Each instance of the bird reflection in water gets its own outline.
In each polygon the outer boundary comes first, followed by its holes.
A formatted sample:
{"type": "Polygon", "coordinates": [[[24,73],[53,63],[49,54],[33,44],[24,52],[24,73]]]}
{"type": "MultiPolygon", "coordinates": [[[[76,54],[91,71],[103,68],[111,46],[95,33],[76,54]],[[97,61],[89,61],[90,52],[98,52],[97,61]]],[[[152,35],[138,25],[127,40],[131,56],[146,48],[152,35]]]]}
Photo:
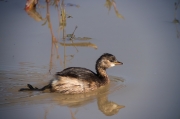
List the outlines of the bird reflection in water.
{"type": "MultiPolygon", "coordinates": [[[[42,93],[36,92],[34,93],[30,92],[32,93],[23,92],[19,94],[19,92],[14,92],[14,96],[12,97],[10,97],[3,102],[2,100],[1,105],[1,107],[9,107],[7,106],[14,107],[19,107],[17,106],[21,105],[21,107],[29,105],[40,104],[49,104],[47,111],[45,108],[45,118],[51,110],[52,109],[56,106],[58,105],[61,106],[65,106],[70,108],[75,108],[77,109],[90,103],[92,103],[97,100],[98,109],[105,115],[107,116],[111,116],[117,114],[120,110],[121,109],[125,107],[125,106],[117,104],[116,102],[111,101],[108,99],[108,95],[110,95],[115,92],[117,93],[117,91],[121,89],[126,86],[125,85],[122,78],[120,78],[109,76],[109,77],[111,81],[109,84],[101,87],[97,90],[87,93],[78,94],[70,95],[72,94],[66,95],[68,94],[65,95],[57,93],[49,93],[48,94],[49,90],[46,90],[42,93]]],[[[71,115],[73,114],[71,111],[71,115]]]]}
{"type": "MultiPolygon", "coordinates": [[[[116,114],[118,113],[120,109],[125,108],[125,106],[121,105],[120,105],[112,101],[108,100],[108,95],[113,93],[113,92],[118,90],[124,87],[125,86],[123,82],[120,82],[124,80],[124,79],[121,78],[117,79],[121,81],[116,81],[118,80],[113,77],[111,76],[110,75],[111,83],[107,85],[102,87],[95,91],[87,93],[72,95],[61,95],[58,93],[51,93],[51,98],[52,96],[51,102],[53,102],[57,105],[66,106],[70,108],[77,108],[93,102],[97,99],[97,102],[98,108],[101,112],[107,116],[111,116],[116,114]]],[[[71,113],[72,115],[72,112],[71,113]]]]}

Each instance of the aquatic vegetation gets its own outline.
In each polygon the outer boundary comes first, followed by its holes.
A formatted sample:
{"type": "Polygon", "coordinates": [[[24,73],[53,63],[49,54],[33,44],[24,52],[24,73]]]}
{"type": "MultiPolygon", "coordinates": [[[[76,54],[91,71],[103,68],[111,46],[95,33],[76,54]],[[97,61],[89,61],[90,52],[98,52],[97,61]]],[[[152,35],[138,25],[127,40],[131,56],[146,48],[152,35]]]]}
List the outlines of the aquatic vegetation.
{"type": "Polygon", "coordinates": [[[74,43],[61,43],[61,42],[59,43],[63,46],[72,46],[85,47],[91,47],[95,49],[97,49],[97,46],[94,44],[90,42],[86,42],[74,43]]]}
{"type": "Polygon", "coordinates": [[[93,38],[87,37],[75,37],[75,35],[71,34],[67,34],[67,38],[70,40],[72,36],[74,40],[86,40],[84,41],[88,40],[91,40],[93,38]]]}
{"type": "Polygon", "coordinates": [[[115,0],[106,0],[105,6],[109,9],[107,10],[110,11],[111,10],[111,6],[115,7],[114,8],[114,12],[115,11],[117,17],[123,19],[125,18],[119,13],[117,8],[116,5],[115,0]]]}
{"type": "Polygon", "coordinates": [[[79,8],[80,6],[76,4],[68,3],[65,5],[68,6],[74,7],[72,6],[79,8]]]}
{"type": "Polygon", "coordinates": [[[30,10],[35,8],[38,3],[38,0],[28,0],[26,1],[25,10],[30,10]]]}
{"type": "Polygon", "coordinates": [[[26,10],[26,13],[32,18],[36,21],[43,21],[43,19],[41,15],[37,12],[35,8],[33,8],[29,10],[26,10]]]}

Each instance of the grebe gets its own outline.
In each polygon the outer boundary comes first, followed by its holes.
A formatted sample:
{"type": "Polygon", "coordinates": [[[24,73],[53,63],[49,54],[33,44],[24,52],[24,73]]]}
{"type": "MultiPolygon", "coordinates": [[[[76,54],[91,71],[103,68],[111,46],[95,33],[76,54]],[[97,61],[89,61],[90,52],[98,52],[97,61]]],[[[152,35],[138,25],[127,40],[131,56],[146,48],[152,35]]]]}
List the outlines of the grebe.
{"type": "Polygon", "coordinates": [[[106,69],[112,67],[116,65],[122,65],[123,63],[118,61],[114,55],[108,53],[104,53],[103,55],[99,57],[99,58],[96,62],[95,68],[97,73],[95,73],[92,71],[88,69],[79,67],[71,67],[67,68],[60,72],[57,72],[55,75],[55,79],[51,80],[49,84],[40,89],[35,87],[35,89],[32,85],[28,84],[27,83],[28,88],[22,88],[18,91],[42,91],[46,89],[50,89],[51,92],[58,92],[64,94],[75,94],[89,92],[95,90],[104,85],[108,84],[110,81],[106,72],[106,69]]]}

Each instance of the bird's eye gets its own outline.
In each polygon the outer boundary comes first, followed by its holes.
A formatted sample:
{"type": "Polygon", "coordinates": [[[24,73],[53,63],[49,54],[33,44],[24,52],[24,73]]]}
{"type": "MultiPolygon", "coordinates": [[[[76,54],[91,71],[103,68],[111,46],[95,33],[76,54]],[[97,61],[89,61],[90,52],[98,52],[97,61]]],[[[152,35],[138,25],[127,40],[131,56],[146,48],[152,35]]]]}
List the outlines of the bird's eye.
{"type": "Polygon", "coordinates": [[[113,62],[113,60],[110,60],[110,62],[113,62]]]}
{"type": "Polygon", "coordinates": [[[110,62],[114,62],[116,60],[115,57],[111,57],[109,60],[110,62]]]}

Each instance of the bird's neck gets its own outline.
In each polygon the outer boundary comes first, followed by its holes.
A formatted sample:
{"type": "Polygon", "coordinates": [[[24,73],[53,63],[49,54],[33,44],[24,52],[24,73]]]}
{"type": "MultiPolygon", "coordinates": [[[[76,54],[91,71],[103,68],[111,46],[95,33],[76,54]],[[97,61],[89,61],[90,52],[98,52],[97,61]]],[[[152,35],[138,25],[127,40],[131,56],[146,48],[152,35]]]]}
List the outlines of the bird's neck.
{"type": "Polygon", "coordinates": [[[99,78],[102,79],[103,83],[105,84],[110,82],[108,76],[106,72],[106,69],[100,67],[99,68],[97,64],[96,67],[96,71],[99,78]]]}

